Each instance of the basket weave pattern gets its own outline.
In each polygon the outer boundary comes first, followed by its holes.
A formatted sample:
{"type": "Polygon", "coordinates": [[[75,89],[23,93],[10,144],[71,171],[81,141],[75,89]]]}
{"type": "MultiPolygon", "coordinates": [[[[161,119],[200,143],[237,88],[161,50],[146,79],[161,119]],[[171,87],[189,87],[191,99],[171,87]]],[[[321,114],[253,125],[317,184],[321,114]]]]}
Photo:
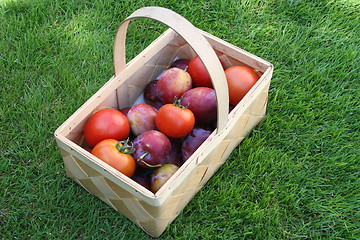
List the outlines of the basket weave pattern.
{"type": "Polygon", "coordinates": [[[264,89],[254,101],[238,119],[233,122],[234,127],[215,149],[208,152],[206,156],[202,156],[204,159],[193,170],[191,174],[192,178],[185,179],[182,183],[160,207],[152,206],[140,200],[124,189],[78,159],[71,154],[65,151],[61,150],[66,168],[67,176],[71,178],[90,193],[96,196],[110,206],[142,228],[150,234],[155,236],[160,235],[167,225],[173,221],[192,198],[204,185],[213,175],[226,160],[233,150],[246,136],[249,131],[260,122],[264,115],[266,109],[267,97],[267,89],[264,89]]]}
{"type": "MultiPolygon", "coordinates": [[[[194,35],[201,34],[213,55],[219,57],[227,67],[235,65],[246,65],[257,69],[263,74],[255,85],[233,110],[228,114],[228,100],[226,80],[221,80],[223,73],[217,72],[204,63],[211,74],[218,102],[218,125],[215,131],[183,165],[171,179],[155,194],[151,192],[115,170],[89,153],[84,149],[83,128],[86,121],[93,113],[103,108],[113,108],[118,109],[133,105],[142,93],[146,84],[157,77],[176,57],[190,59],[197,54],[190,43],[184,40],[183,36],[170,29],[163,34],[126,65],[121,57],[114,57],[115,75],[94,95],[55,131],[55,136],[63,158],[67,176],[71,178],[90,193],[96,196],[140,227],[150,235],[158,238],[170,223],[174,220],[193,197],[225,162],[231,153],[246,136],[265,116],[270,80],[272,76],[273,68],[271,64],[253,55],[207,33],[193,27],[194,35]]],[[[124,52],[115,41],[115,52],[124,52]]],[[[157,11],[162,9],[150,8],[151,11],[157,11]]],[[[145,8],[144,13],[148,13],[149,8],[145,8]]],[[[166,10],[164,14],[173,14],[166,10]]]]}

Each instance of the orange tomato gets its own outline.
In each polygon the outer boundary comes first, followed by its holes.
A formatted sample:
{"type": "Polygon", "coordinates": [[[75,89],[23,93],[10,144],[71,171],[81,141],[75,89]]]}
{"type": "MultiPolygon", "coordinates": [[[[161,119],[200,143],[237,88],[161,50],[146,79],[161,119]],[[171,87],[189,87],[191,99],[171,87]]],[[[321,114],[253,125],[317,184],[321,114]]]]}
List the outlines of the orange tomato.
{"type": "Polygon", "coordinates": [[[136,163],[131,154],[133,150],[132,146],[128,145],[127,141],[118,141],[114,139],[106,139],[101,141],[97,144],[95,146],[91,152],[92,154],[122,173],[128,177],[132,177],[135,171],[136,167],[136,163]]]}

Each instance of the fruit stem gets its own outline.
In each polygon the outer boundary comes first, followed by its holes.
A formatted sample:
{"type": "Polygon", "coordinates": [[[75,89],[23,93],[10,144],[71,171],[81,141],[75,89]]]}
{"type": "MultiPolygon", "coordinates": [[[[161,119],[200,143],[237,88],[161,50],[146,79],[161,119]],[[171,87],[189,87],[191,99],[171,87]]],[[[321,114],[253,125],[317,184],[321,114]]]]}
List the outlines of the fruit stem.
{"type": "Polygon", "coordinates": [[[148,167],[151,168],[155,168],[160,167],[163,165],[161,164],[152,165],[143,160],[149,153],[150,152],[146,151],[136,160],[142,162],[144,164],[148,167]]]}
{"type": "Polygon", "coordinates": [[[135,152],[135,148],[134,147],[129,139],[125,139],[127,140],[120,141],[116,144],[116,148],[122,153],[127,154],[131,154],[135,152]]]}
{"type": "Polygon", "coordinates": [[[183,106],[182,103],[182,99],[181,98],[179,99],[175,96],[174,98],[173,105],[183,109],[185,109],[189,107],[189,105],[187,106],[183,106]]]}
{"type": "Polygon", "coordinates": [[[162,164],[160,164],[152,165],[143,160],[139,160],[147,166],[147,167],[152,168],[157,168],[162,166],[162,164]]]}
{"type": "Polygon", "coordinates": [[[139,159],[143,160],[143,158],[147,156],[149,153],[150,152],[145,151],[145,153],[140,156],[139,159]]]}

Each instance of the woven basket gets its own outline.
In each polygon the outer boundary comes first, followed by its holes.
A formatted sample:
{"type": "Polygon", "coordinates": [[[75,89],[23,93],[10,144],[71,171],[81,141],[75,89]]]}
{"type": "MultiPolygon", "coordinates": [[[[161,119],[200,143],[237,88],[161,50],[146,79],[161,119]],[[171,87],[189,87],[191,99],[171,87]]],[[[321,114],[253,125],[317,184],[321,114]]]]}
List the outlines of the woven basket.
{"type": "Polygon", "coordinates": [[[132,221],[153,237],[159,237],[193,197],[213,175],[226,160],[235,147],[242,141],[249,131],[261,121],[265,114],[268,96],[268,90],[273,70],[273,66],[268,62],[205,32],[198,29],[181,16],[167,9],[158,7],[146,7],[137,10],[122,22],[115,37],[114,56],[115,75],[56,130],[55,136],[63,158],[67,175],[93,195],[98,197],[110,206],[132,221]],[[155,195],[134,181],[114,169],[84,149],[83,128],[88,118],[97,111],[104,108],[112,108],[117,109],[132,106],[142,93],[146,84],[157,77],[176,58],[185,58],[190,59],[197,55],[203,61],[211,77],[217,98],[218,106],[217,127],[210,136],[167,182],[155,195]],[[126,65],[125,54],[126,31],[130,20],[135,18],[147,18],[156,20],[169,26],[167,30],[126,65]],[[229,113],[229,105],[227,85],[223,69],[219,61],[218,56],[226,66],[245,65],[258,69],[262,75],[255,85],[234,109],[229,113]]]}

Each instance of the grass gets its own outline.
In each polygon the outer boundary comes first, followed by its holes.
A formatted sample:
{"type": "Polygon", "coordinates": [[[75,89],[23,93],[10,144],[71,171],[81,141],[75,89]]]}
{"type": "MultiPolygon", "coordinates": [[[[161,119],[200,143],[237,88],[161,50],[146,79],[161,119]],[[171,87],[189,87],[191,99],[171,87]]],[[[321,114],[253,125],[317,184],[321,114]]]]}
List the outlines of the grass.
{"type": "MultiPolygon", "coordinates": [[[[256,0],[242,1],[206,0],[198,1],[94,1],[6,0],[0,2],[0,65],[1,85],[0,112],[1,152],[0,239],[151,239],[143,231],[66,177],[62,160],[53,136],[55,129],[89,98],[113,75],[112,60],[113,38],[120,21],[140,7],[154,5],[170,8],[182,15],[198,27],[263,58],[274,64],[275,69],[270,88],[267,116],[234,151],[229,159],[180,214],[163,235],[161,239],[360,239],[360,147],[360,110],[360,15],[357,1],[256,0]]],[[[129,59],[138,53],[166,28],[151,21],[139,20],[138,25],[130,27],[127,53],[129,59]]]]}

